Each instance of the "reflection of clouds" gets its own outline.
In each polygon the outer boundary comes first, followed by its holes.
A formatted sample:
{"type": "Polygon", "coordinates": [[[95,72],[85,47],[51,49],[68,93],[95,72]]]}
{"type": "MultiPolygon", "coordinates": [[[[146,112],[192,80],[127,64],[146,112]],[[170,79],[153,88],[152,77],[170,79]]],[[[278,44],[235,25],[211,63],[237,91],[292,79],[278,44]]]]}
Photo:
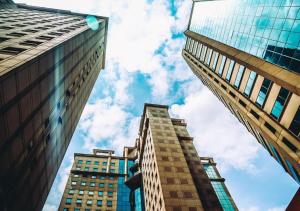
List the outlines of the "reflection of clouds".
{"type": "MultiPolygon", "coordinates": [[[[281,48],[297,49],[300,41],[300,20],[297,20],[297,15],[300,17],[299,6],[289,6],[292,4],[290,0],[274,2],[271,5],[266,1],[255,2],[248,0],[240,2],[226,1],[216,1],[196,2],[194,8],[190,29],[203,35],[219,41],[264,59],[268,46],[277,46],[281,48]]],[[[291,70],[298,71],[297,65],[292,63],[286,64],[287,59],[292,59],[290,58],[279,58],[283,56],[300,59],[298,55],[287,55],[283,49],[281,52],[275,52],[279,55],[272,55],[273,59],[267,60],[291,70]],[[285,60],[285,62],[281,64],[281,60],[285,60]]],[[[293,62],[298,62],[300,61],[294,60],[293,62]]]]}

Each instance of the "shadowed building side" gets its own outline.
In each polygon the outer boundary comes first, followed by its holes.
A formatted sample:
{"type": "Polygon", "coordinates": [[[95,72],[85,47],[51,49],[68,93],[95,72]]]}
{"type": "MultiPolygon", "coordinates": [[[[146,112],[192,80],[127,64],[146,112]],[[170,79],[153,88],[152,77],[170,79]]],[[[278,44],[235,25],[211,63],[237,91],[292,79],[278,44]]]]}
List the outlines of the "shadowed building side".
{"type": "Polygon", "coordinates": [[[99,27],[91,29],[86,21],[87,14],[73,13],[69,11],[37,7],[20,4],[15,4],[10,1],[5,1],[8,3],[0,5],[0,129],[0,163],[1,167],[0,178],[0,201],[2,210],[41,210],[48,194],[84,107],[99,73],[104,67],[108,18],[95,16],[93,26],[99,27]]]}

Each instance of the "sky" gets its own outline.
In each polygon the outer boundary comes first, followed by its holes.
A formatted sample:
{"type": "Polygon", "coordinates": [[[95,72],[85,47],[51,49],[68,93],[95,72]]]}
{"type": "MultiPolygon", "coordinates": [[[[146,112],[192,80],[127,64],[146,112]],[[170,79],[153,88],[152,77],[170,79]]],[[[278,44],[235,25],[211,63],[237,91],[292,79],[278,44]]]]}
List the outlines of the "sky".
{"type": "Polygon", "coordinates": [[[109,17],[109,25],[106,64],[105,69],[101,71],[80,119],[46,202],[43,211],[57,210],[65,187],[75,152],[86,153],[92,153],[93,148],[114,149],[117,154],[121,154],[124,146],[133,145],[135,139],[138,135],[138,126],[145,102],[170,105],[169,111],[172,117],[185,119],[188,125],[188,130],[200,155],[213,157],[221,174],[226,179],[225,183],[240,211],[277,211],[284,210],[292,198],[298,188],[297,184],[252,136],[210,91],[194,75],[185,62],[181,54],[185,42],[184,31],[186,30],[192,3],[192,0],[91,0],[50,0],[46,1],[34,0],[16,0],[15,2],[60,9],[109,17]]]}

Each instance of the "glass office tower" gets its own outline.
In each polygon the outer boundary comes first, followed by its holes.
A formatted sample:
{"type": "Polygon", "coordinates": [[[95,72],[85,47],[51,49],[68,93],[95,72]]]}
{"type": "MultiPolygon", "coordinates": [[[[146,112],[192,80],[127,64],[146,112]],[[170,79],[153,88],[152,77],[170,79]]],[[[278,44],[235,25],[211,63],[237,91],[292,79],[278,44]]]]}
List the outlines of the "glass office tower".
{"type": "Polygon", "coordinates": [[[259,142],[283,167],[300,185],[300,156],[299,152],[300,146],[300,37],[300,0],[223,0],[203,1],[194,1],[188,26],[185,34],[187,38],[186,45],[182,53],[184,58],[193,71],[201,80],[256,138],[259,142]]]}

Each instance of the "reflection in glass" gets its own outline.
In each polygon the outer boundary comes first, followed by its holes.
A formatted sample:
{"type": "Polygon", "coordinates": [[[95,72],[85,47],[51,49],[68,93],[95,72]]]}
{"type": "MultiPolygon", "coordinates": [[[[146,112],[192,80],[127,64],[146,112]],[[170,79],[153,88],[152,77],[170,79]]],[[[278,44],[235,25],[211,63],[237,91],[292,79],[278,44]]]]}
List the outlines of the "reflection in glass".
{"type": "Polygon", "coordinates": [[[220,0],[216,1],[205,1],[195,2],[190,26],[189,27],[190,30],[221,42],[275,64],[294,72],[300,73],[300,10],[299,12],[300,5],[291,1],[284,0],[280,1],[278,0],[274,1],[264,0],[257,1],[255,0],[245,0],[241,1],[233,0],[220,0]]]}

